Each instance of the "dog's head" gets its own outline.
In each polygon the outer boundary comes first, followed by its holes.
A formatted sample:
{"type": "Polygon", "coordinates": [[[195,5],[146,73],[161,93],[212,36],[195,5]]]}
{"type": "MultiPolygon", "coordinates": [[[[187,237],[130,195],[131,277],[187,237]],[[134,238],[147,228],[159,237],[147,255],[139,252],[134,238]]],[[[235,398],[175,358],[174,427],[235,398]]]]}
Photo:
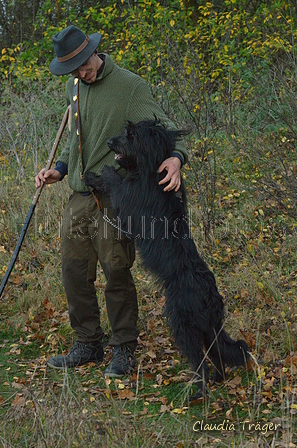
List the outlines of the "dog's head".
{"type": "Polygon", "coordinates": [[[129,121],[124,134],[112,138],[107,141],[108,145],[115,153],[115,160],[128,171],[138,170],[141,172],[156,172],[160,165],[166,158],[170,157],[175,147],[176,140],[180,138],[187,133],[187,131],[177,130],[167,130],[159,120],[143,121],[135,124],[129,121]]]}

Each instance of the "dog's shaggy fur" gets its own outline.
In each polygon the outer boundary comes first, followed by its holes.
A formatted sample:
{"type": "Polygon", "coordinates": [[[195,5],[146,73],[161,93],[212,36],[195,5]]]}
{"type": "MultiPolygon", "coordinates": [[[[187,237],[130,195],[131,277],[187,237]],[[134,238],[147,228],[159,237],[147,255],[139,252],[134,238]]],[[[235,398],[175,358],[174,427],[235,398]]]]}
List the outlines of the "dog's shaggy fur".
{"type": "Polygon", "coordinates": [[[224,307],[222,298],[217,289],[214,275],[200,256],[192,239],[186,217],[186,196],[183,184],[178,195],[173,191],[163,192],[164,185],[157,185],[165,174],[156,172],[162,162],[171,155],[174,150],[176,140],[186,133],[182,131],[168,131],[158,120],[141,122],[137,124],[129,123],[124,134],[109,140],[108,145],[116,153],[115,157],[117,162],[128,171],[126,177],[121,178],[114,168],[106,166],[100,177],[90,172],[85,175],[86,184],[104,193],[108,196],[114,215],[118,217],[122,229],[129,231],[135,239],[145,267],[158,278],[165,290],[166,304],[164,312],[176,343],[181,352],[186,356],[194,371],[201,379],[198,383],[198,391],[195,397],[202,396],[208,377],[203,346],[214,367],[214,381],[221,381],[225,375],[225,365],[232,366],[245,365],[249,357],[247,343],[242,340],[234,341],[223,328],[222,324],[224,307]]]}

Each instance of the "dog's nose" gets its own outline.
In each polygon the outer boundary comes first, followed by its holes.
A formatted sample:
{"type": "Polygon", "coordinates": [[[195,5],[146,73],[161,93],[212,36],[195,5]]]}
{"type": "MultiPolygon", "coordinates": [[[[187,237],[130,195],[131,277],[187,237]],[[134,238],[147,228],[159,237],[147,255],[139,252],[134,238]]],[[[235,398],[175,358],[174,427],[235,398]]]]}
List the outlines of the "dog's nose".
{"type": "Polygon", "coordinates": [[[110,148],[112,145],[112,139],[110,139],[107,141],[107,144],[110,148]]]}

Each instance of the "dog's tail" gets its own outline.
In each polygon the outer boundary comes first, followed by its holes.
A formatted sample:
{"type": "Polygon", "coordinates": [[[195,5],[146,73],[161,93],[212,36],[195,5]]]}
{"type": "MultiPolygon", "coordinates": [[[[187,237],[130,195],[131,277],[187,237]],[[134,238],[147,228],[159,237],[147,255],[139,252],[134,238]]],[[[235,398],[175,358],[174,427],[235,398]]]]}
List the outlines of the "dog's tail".
{"type": "Polygon", "coordinates": [[[222,328],[218,335],[218,343],[219,349],[222,355],[222,359],[224,360],[225,364],[230,367],[239,366],[244,366],[248,363],[249,359],[249,348],[247,344],[244,340],[233,340],[227,332],[222,328]]]}
{"type": "Polygon", "coordinates": [[[225,372],[224,368],[226,365],[230,367],[241,366],[246,366],[250,357],[248,344],[243,340],[233,340],[227,332],[222,327],[216,331],[213,330],[212,332],[208,334],[205,340],[205,345],[208,352],[208,355],[212,362],[215,368],[215,381],[221,382],[225,376],[225,372]]]}

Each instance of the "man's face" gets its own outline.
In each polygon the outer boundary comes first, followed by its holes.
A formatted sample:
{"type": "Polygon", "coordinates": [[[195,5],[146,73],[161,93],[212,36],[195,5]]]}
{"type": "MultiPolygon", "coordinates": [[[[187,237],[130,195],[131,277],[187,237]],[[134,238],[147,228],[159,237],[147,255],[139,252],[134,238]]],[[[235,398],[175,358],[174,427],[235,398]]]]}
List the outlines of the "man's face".
{"type": "Polygon", "coordinates": [[[97,72],[102,62],[100,58],[94,53],[89,59],[76,70],[72,73],[72,75],[90,84],[94,82],[96,80],[97,76],[97,72]]]}

